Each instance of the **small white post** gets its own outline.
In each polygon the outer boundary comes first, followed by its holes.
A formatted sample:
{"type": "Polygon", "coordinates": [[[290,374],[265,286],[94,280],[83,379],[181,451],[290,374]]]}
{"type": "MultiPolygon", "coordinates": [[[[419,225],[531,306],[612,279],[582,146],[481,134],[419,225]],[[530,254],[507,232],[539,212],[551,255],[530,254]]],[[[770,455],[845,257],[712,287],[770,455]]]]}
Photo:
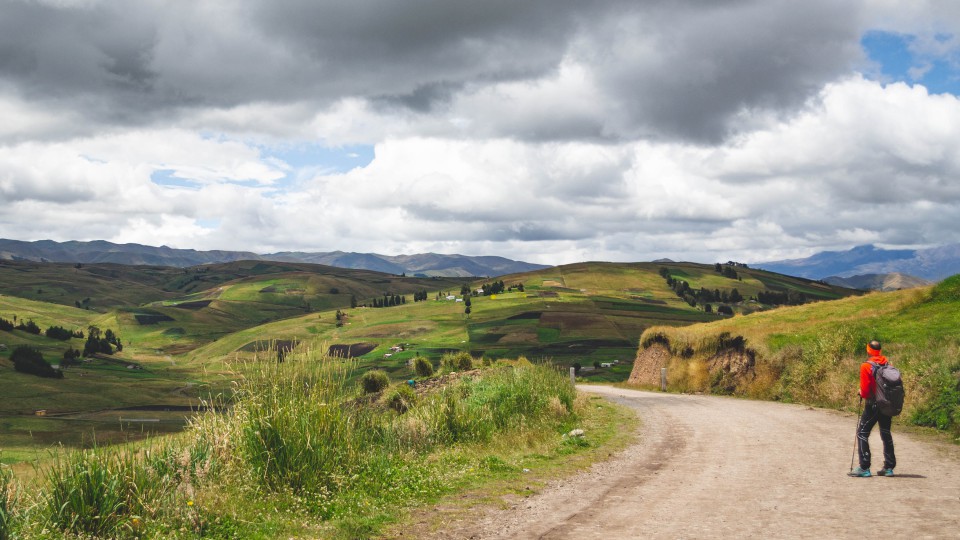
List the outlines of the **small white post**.
{"type": "Polygon", "coordinates": [[[570,376],[571,384],[574,385],[576,384],[576,379],[575,375],[576,371],[574,367],[570,367],[570,376]]]}
{"type": "Polygon", "coordinates": [[[667,391],[667,368],[661,368],[661,391],[667,391]]]}

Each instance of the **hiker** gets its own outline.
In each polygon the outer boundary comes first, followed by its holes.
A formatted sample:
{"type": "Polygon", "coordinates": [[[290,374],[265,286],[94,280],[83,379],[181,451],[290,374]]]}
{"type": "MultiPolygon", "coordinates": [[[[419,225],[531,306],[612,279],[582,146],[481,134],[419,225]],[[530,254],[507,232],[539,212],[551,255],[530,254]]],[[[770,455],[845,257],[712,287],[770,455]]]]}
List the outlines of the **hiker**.
{"type": "Polygon", "coordinates": [[[880,435],[883,445],[884,462],[883,468],[877,471],[877,476],[894,476],[893,472],[896,462],[891,427],[892,417],[880,411],[876,401],[876,384],[873,372],[874,364],[883,365],[888,363],[887,358],[881,354],[881,345],[879,341],[873,340],[866,347],[868,359],[860,365],[860,376],[859,393],[861,400],[866,400],[863,412],[858,425],[857,437],[859,454],[859,467],[853,470],[849,475],[860,477],[870,477],[871,455],[868,439],[875,424],[879,423],[880,435]]]}

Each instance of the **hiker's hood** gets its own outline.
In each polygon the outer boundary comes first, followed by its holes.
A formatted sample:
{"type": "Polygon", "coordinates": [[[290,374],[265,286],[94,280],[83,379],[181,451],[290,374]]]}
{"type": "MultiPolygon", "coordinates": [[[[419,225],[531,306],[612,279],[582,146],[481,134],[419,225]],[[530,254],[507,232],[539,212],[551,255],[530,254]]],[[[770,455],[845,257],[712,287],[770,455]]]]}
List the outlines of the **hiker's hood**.
{"type": "Polygon", "coordinates": [[[869,360],[881,364],[887,363],[887,358],[881,354],[881,351],[877,349],[873,349],[868,343],[866,349],[869,356],[869,360]]]}

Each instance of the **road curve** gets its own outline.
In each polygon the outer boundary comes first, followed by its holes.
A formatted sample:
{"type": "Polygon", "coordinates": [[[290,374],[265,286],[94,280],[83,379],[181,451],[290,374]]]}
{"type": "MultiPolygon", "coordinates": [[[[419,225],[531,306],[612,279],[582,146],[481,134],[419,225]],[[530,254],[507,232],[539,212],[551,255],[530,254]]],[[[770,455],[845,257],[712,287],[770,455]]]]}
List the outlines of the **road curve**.
{"type": "MultiPolygon", "coordinates": [[[[600,386],[579,386],[579,390],[600,394],[635,409],[643,422],[638,441],[620,454],[572,478],[554,482],[537,495],[515,501],[510,509],[490,511],[475,521],[454,523],[441,535],[446,538],[494,539],[745,538],[912,538],[960,538],[960,448],[926,441],[893,430],[899,464],[896,477],[849,478],[846,474],[850,467],[856,421],[853,415],[801,406],[710,396],[695,396],[636,391],[600,386]]],[[[880,438],[876,429],[870,441],[879,455],[880,438]]]]}

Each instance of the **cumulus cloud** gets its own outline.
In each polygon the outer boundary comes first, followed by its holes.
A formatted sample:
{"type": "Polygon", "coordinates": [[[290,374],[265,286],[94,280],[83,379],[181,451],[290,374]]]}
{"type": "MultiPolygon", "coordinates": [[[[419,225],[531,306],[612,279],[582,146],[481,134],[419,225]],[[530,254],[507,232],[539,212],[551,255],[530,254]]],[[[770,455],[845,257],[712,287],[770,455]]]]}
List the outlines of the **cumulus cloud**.
{"type": "Polygon", "coordinates": [[[861,2],[757,0],[454,2],[434,0],[333,2],[245,0],[171,4],[163,2],[5,0],[0,25],[0,220],[4,236],[26,239],[106,239],[202,249],[489,253],[549,264],[594,259],[772,260],[870,242],[892,245],[925,245],[959,241],[960,104],[955,96],[902,82],[874,80],[860,41],[867,30],[909,34],[918,77],[927,64],[956,62],[960,11],[949,1],[876,0],[861,2]],[[273,150],[301,143],[373,147],[373,161],[351,170],[284,162],[273,150]]]}

